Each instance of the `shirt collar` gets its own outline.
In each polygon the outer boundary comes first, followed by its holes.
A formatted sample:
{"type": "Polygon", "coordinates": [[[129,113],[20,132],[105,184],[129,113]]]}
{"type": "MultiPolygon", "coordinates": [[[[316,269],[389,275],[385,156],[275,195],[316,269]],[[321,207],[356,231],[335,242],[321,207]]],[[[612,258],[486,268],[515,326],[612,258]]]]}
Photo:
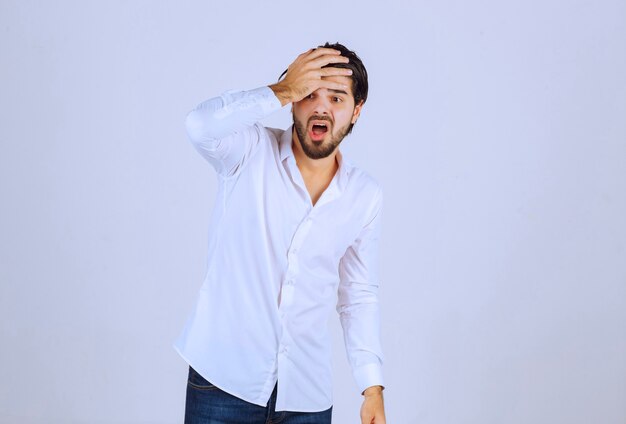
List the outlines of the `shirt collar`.
{"type": "MultiPolygon", "coordinates": [[[[280,158],[282,164],[287,157],[292,157],[295,165],[295,158],[292,147],[293,124],[285,130],[280,139],[279,144],[280,158]]],[[[348,159],[344,158],[342,153],[339,149],[336,156],[339,166],[337,173],[337,182],[340,190],[343,190],[347,181],[350,171],[353,166],[351,162],[348,159]]]]}

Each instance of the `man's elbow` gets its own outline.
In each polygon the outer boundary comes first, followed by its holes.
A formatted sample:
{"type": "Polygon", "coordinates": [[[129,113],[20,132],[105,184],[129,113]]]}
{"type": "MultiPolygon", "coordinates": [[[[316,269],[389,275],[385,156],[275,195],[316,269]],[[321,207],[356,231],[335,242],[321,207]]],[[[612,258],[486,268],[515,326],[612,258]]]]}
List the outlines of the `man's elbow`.
{"type": "Polygon", "coordinates": [[[217,149],[219,145],[219,141],[220,137],[217,124],[216,124],[215,120],[197,110],[193,110],[188,113],[185,119],[185,127],[189,140],[195,145],[203,150],[213,151],[217,149]]]}
{"type": "Polygon", "coordinates": [[[191,110],[187,115],[185,119],[185,126],[187,133],[192,141],[201,139],[209,137],[210,139],[212,132],[212,120],[205,115],[201,114],[198,110],[191,110]]]}
{"type": "Polygon", "coordinates": [[[352,301],[338,302],[336,308],[337,313],[342,317],[350,316],[352,314],[356,312],[363,311],[376,311],[379,306],[379,302],[378,297],[374,295],[370,295],[365,298],[362,298],[357,301],[352,301]]]}

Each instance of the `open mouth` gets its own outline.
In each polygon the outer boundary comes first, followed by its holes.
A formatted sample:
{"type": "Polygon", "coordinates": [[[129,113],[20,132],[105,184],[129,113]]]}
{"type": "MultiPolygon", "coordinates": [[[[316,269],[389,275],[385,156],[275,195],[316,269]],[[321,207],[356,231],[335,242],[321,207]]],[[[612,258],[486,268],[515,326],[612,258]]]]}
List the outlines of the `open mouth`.
{"type": "Polygon", "coordinates": [[[319,141],[323,139],[326,135],[329,129],[329,123],[325,121],[313,121],[309,129],[309,134],[310,138],[314,141],[319,141]]]}

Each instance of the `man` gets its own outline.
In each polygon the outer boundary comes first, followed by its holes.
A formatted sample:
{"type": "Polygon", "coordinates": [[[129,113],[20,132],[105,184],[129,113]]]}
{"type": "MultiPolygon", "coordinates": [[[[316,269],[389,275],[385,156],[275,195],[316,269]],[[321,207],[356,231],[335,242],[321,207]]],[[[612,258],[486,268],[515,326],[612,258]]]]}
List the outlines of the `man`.
{"type": "Polygon", "coordinates": [[[364,398],[360,413],[362,423],[385,424],[383,400],[382,355],[379,338],[377,247],[381,221],[382,189],[373,178],[344,158],[337,147],[356,123],[368,93],[367,73],[359,57],[341,44],[327,44],[300,54],[277,83],[247,91],[230,90],[197,106],[186,118],[186,129],[193,146],[215,169],[219,180],[218,199],[210,221],[207,272],[194,309],[174,346],[189,365],[185,423],[331,423],[332,408],[332,368],[330,339],[327,326],[329,313],[334,307],[339,315],[349,362],[357,385],[364,398]],[[263,127],[258,121],[291,102],[294,125],[285,130],[263,127]]]}

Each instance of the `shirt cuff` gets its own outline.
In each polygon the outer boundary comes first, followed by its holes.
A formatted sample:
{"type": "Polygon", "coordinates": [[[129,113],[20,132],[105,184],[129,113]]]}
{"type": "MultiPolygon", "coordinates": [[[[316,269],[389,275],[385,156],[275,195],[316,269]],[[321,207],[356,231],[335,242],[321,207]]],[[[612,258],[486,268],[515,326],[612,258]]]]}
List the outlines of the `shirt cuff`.
{"type": "Polygon", "coordinates": [[[219,113],[224,114],[229,114],[236,110],[252,110],[257,116],[258,120],[282,108],[281,102],[269,86],[262,86],[254,89],[242,91],[235,89],[226,90],[220,96],[223,100],[224,106],[219,113]]]}
{"type": "Polygon", "coordinates": [[[384,386],[384,382],[382,372],[382,368],[380,364],[370,363],[372,364],[367,364],[354,369],[353,374],[357,385],[359,389],[361,394],[369,387],[377,385],[384,386]]]}
{"type": "Polygon", "coordinates": [[[280,109],[283,107],[281,102],[275,94],[273,90],[268,86],[263,86],[251,91],[258,94],[263,100],[263,106],[265,111],[269,113],[280,109]]]}
{"type": "MultiPolygon", "coordinates": [[[[282,104],[271,88],[268,86],[262,86],[254,89],[241,92],[237,92],[237,96],[242,96],[238,99],[239,103],[239,106],[244,108],[252,106],[259,107],[262,114],[266,116],[282,108],[282,104]]],[[[227,94],[231,94],[231,91],[228,91],[227,94]]]]}

